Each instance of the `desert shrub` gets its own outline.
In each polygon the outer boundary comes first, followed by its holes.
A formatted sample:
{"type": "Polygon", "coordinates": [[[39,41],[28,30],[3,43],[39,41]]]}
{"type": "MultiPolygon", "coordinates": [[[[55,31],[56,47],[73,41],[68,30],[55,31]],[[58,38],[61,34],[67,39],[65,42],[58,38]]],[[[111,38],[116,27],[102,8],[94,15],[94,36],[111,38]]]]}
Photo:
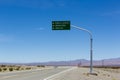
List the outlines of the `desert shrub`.
{"type": "Polygon", "coordinates": [[[26,70],[30,70],[31,68],[32,67],[27,67],[26,70]]]}
{"type": "Polygon", "coordinates": [[[2,67],[6,67],[6,65],[0,65],[2,67]]]}
{"type": "Polygon", "coordinates": [[[114,77],[112,80],[116,80],[114,77]]]}
{"type": "Polygon", "coordinates": [[[2,71],[1,67],[0,69],[0,73],[2,71]]]}
{"type": "Polygon", "coordinates": [[[3,71],[6,71],[7,70],[6,66],[4,69],[3,67],[3,71]]]}
{"type": "Polygon", "coordinates": [[[10,66],[9,71],[13,71],[13,68],[11,67],[10,66]]]}
{"type": "Polygon", "coordinates": [[[15,70],[20,70],[20,67],[16,67],[18,68],[15,68],[15,70]]]}
{"type": "Polygon", "coordinates": [[[37,65],[37,67],[45,67],[45,65],[37,65]]]}
{"type": "Polygon", "coordinates": [[[40,67],[40,65],[37,65],[37,67],[40,67]]]}
{"type": "Polygon", "coordinates": [[[24,70],[24,68],[21,68],[21,70],[24,70]]]}
{"type": "Polygon", "coordinates": [[[8,65],[8,67],[15,67],[15,65],[8,65]]]}

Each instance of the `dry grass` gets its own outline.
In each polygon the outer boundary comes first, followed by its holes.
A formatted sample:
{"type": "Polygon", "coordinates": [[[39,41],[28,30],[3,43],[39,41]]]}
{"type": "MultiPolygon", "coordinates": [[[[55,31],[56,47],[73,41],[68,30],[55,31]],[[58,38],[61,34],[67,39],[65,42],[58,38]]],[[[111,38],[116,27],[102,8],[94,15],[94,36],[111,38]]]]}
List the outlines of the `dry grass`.
{"type": "Polygon", "coordinates": [[[9,72],[16,71],[29,70],[36,69],[43,68],[46,67],[42,65],[41,67],[41,65],[35,66],[31,66],[19,65],[0,65],[0,72],[9,72]]]}

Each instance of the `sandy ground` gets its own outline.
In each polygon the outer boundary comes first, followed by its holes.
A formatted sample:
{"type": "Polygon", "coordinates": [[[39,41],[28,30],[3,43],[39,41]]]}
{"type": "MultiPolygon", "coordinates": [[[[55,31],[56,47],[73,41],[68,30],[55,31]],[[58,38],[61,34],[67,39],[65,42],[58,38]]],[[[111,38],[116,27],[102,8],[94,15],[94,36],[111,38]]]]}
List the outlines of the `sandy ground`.
{"type": "Polygon", "coordinates": [[[66,72],[60,75],[54,77],[49,80],[120,80],[120,69],[103,69],[95,68],[93,71],[93,73],[97,73],[97,75],[91,75],[87,74],[89,73],[89,68],[76,68],[76,69],[66,72]]]}

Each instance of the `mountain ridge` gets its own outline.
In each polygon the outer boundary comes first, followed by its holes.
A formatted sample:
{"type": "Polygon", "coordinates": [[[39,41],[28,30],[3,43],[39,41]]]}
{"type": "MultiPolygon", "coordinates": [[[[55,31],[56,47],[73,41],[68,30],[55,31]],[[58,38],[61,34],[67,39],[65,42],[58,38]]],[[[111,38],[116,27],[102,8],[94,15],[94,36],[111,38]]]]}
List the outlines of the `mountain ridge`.
{"type": "MultiPolygon", "coordinates": [[[[78,65],[85,66],[89,66],[90,65],[90,61],[85,59],[77,59],[75,60],[61,61],[53,61],[43,62],[39,62],[25,63],[0,63],[1,66],[1,64],[10,65],[42,65],[55,66],[74,66],[78,65]]],[[[120,66],[120,57],[118,58],[112,58],[108,59],[96,60],[93,61],[93,65],[96,66],[108,66],[106,65],[113,66],[120,66]]]]}

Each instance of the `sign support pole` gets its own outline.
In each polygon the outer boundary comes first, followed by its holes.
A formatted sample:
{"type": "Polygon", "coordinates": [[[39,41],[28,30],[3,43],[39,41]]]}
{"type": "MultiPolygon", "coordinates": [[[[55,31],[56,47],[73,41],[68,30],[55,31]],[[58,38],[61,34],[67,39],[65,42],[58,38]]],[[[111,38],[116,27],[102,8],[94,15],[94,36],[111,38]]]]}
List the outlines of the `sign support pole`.
{"type": "Polygon", "coordinates": [[[70,26],[78,29],[81,30],[82,30],[86,32],[90,35],[90,74],[92,74],[93,68],[93,48],[92,50],[93,46],[93,41],[92,34],[89,30],[82,28],[72,25],[70,26]]]}
{"type": "MultiPolygon", "coordinates": [[[[70,30],[70,26],[70,21],[52,21],[52,30],[70,30]]],[[[93,68],[93,53],[92,49],[93,41],[92,34],[89,30],[79,27],[72,25],[71,26],[71,27],[78,28],[76,29],[82,30],[88,33],[90,37],[90,74],[92,74],[93,68]]]]}

